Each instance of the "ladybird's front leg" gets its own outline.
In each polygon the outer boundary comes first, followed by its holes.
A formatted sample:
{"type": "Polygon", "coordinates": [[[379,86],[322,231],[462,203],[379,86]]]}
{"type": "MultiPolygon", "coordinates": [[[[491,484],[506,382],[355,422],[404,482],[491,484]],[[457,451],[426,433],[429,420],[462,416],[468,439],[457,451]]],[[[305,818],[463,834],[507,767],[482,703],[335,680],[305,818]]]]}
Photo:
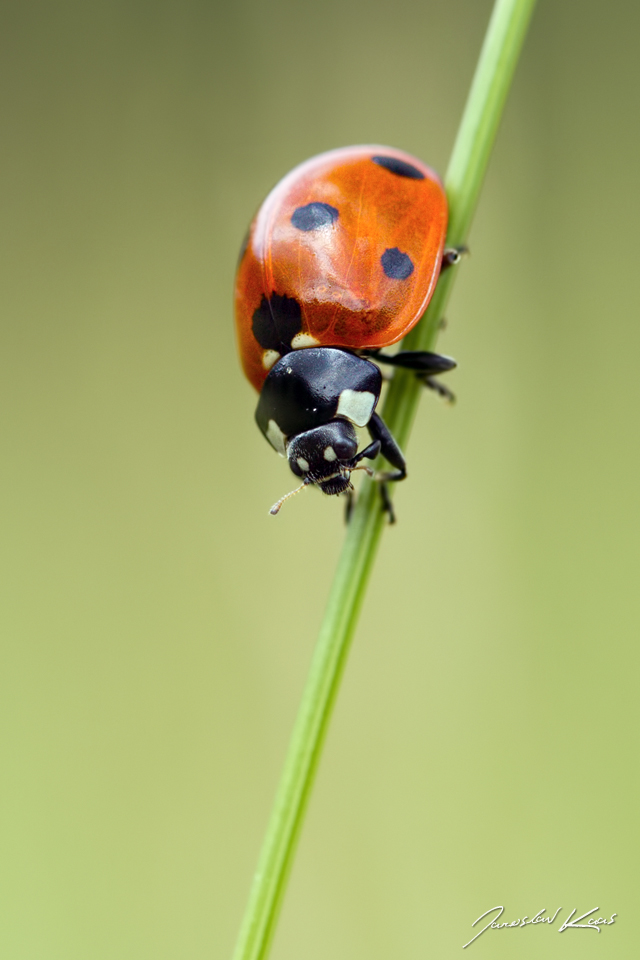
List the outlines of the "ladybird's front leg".
{"type": "Polygon", "coordinates": [[[367,427],[372,439],[380,443],[380,452],[396,470],[379,472],[376,476],[376,480],[380,483],[380,489],[383,507],[389,518],[389,523],[395,523],[395,515],[387,486],[388,482],[397,482],[405,479],[407,475],[405,458],[397,442],[382,419],[377,413],[373,413],[367,427]]]}
{"type": "Polygon", "coordinates": [[[373,440],[380,443],[380,452],[396,470],[377,474],[377,479],[381,481],[400,481],[405,479],[407,474],[405,458],[397,442],[382,419],[377,413],[373,413],[367,425],[368,430],[373,440]]]}

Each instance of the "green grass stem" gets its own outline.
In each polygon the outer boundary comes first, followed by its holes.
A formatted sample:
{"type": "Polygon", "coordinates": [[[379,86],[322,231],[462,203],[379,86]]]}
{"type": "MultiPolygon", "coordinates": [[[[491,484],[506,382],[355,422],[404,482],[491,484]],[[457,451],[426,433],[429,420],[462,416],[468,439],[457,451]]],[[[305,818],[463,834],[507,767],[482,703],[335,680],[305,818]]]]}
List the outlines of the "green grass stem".
{"type": "MultiPolygon", "coordinates": [[[[307,804],[353,633],[356,626],[385,519],[375,484],[365,480],[346,535],[278,789],[233,960],[267,960],[307,804]]],[[[460,246],[466,241],[504,105],[536,0],[496,0],[445,179],[450,211],[447,245],[460,246]]],[[[402,448],[406,445],[423,387],[406,371],[396,370],[381,414],[402,448]]],[[[403,349],[432,349],[457,270],[453,267],[443,273],[427,312],[403,342],[403,349]]]]}

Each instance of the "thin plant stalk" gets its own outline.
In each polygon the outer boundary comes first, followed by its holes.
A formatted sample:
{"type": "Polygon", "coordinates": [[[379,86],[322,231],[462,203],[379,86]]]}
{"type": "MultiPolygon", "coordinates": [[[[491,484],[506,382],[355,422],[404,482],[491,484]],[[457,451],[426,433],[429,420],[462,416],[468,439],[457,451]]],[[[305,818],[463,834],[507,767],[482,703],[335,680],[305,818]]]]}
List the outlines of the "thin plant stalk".
{"type": "MultiPolygon", "coordinates": [[[[385,519],[375,484],[365,480],[350,523],[340,557],[262,849],[233,960],[267,960],[308,801],[352,637],[355,630],[385,519]]],[[[536,0],[496,0],[444,182],[451,207],[447,243],[451,247],[464,245],[472,221],[497,129],[536,0]]],[[[398,369],[389,388],[382,415],[401,447],[406,445],[423,388],[411,373],[398,369]]],[[[453,267],[443,273],[425,316],[403,341],[403,349],[432,349],[457,270],[453,267]]]]}

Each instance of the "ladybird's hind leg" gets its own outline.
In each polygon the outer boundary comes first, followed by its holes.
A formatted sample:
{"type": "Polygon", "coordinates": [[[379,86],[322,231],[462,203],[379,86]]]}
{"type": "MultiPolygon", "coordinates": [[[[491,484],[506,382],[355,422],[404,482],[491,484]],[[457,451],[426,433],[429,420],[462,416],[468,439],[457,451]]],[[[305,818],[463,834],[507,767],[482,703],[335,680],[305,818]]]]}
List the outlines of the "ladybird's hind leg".
{"type": "Polygon", "coordinates": [[[456,396],[453,391],[434,377],[419,377],[425,387],[434,391],[440,397],[450,404],[454,404],[456,401],[456,396]]]}
{"type": "Polygon", "coordinates": [[[450,389],[434,378],[440,374],[448,372],[456,367],[456,361],[449,357],[427,351],[400,351],[392,356],[376,351],[368,351],[366,355],[374,361],[414,371],[418,379],[428,388],[433,390],[441,397],[451,403],[455,402],[455,395],[450,389]]]}
{"type": "Polygon", "coordinates": [[[405,458],[397,442],[380,416],[375,412],[368,423],[367,428],[373,440],[380,443],[380,452],[395,469],[390,471],[381,471],[376,476],[376,481],[379,482],[383,509],[388,516],[390,524],[395,523],[395,515],[388,488],[388,482],[397,482],[405,479],[407,474],[405,458]]]}

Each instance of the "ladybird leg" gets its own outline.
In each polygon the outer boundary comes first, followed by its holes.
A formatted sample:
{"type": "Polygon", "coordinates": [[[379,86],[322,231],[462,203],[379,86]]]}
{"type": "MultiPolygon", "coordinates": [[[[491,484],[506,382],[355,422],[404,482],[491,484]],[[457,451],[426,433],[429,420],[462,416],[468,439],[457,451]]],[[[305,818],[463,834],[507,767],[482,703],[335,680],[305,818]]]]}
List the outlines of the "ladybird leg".
{"type": "Polygon", "coordinates": [[[379,442],[379,448],[380,452],[396,470],[383,472],[377,475],[378,481],[399,481],[406,478],[406,462],[403,454],[397,442],[382,419],[377,413],[373,413],[367,425],[367,429],[374,440],[379,442]]]}
{"type": "MultiPolygon", "coordinates": [[[[379,454],[381,449],[381,444],[380,440],[375,440],[344,465],[348,470],[365,470],[370,477],[374,477],[374,471],[369,467],[362,465],[358,465],[364,458],[375,460],[379,454]]],[[[351,518],[355,501],[355,494],[352,487],[345,492],[346,499],[345,508],[345,523],[348,524],[351,518]]]]}
{"type": "Polygon", "coordinates": [[[456,394],[434,377],[425,376],[427,377],[420,378],[425,387],[434,391],[437,395],[450,404],[454,404],[456,401],[456,394]]]}
{"type": "Polygon", "coordinates": [[[464,244],[459,246],[445,249],[443,254],[441,270],[451,266],[458,265],[461,261],[463,257],[469,253],[469,249],[464,244]]]}
{"type": "Polygon", "coordinates": [[[348,467],[352,469],[364,458],[375,460],[375,459],[381,451],[381,441],[377,439],[360,452],[348,463],[348,467]]]}
{"type": "Polygon", "coordinates": [[[437,395],[451,404],[455,403],[456,398],[454,393],[437,379],[437,375],[448,371],[456,367],[456,362],[451,358],[441,355],[418,351],[414,352],[401,350],[397,356],[401,356],[401,365],[416,371],[416,375],[426,388],[433,390],[437,395]]]}
{"type": "Polygon", "coordinates": [[[395,512],[393,508],[393,504],[389,494],[388,485],[386,482],[381,482],[379,487],[382,501],[383,512],[387,513],[389,525],[395,524],[396,520],[395,512]]]}
{"type": "Polygon", "coordinates": [[[355,499],[353,490],[347,490],[345,494],[345,508],[344,519],[345,525],[349,524],[353,512],[354,504],[355,499]]]}
{"type": "Polygon", "coordinates": [[[379,484],[383,510],[388,516],[390,525],[395,523],[395,515],[388,489],[388,483],[403,480],[407,475],[405,458],[397,442],[380,416],[374,412],[367,426],[371,435],[380,445],[380,452],[396,470],[390,471],[381,471],[376,476],[376,480],[379,484]]]}
{"type": "Polygon", "coordinates": [[[402,350],[392,355],[384,354],[378,351],[362,351],[368,356],[375,361],[409,370],[413,370],[421,377],[433,376],[447,372],[457,367],[456,361],[450,357],[427,351],[414,351],[402,350]]]}
{"type": "Polygon", "coordinates": [[[452,391],[434,378],[438,375],[447,372],[455,367],[456,363],[452,358],[426,351],[400,351],[394,355],[386,355],[374,350],[367,353],[373,360],[409,370],[413,370],[426,387],[433,390],[441,397],[451,403],[455,402],[455,396],[452,391]]]}

